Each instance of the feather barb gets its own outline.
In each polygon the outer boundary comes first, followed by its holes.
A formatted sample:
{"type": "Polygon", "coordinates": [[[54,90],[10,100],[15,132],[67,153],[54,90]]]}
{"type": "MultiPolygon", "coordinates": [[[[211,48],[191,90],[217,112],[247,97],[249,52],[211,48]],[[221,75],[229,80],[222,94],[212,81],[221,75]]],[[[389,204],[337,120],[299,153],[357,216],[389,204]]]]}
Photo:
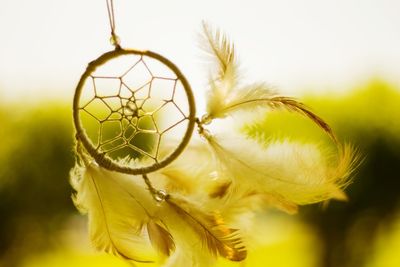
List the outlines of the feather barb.
{"type": "Polygon", "coordinates": [[[232,261],[241,261],[245,259],[247,255],[247,252],[241,240],[238,236],[238,230],[229,228],[225,224],[222,218],[217,214],[212,214],[206,213],[183,199],[175,197],[169,197],[167,201],[171,208],[193,229],[196,234],[200,236],[210,252],[214,255],[219,255],[232,261]]]}
{"type": "Polygon", "coordinates": [[[210,25],[203,21],[203,30],[207,46],[206,51],[215,58],[218,63],[219,67],[219,76],[218,78],[222,80],[226,74],[227,70],[232,67],[235,60],[235,54],[234,45],[229,41],[227,37],[218,30],[213,30],[210,25]]]}
{"type": "Polygon", "coordinates": [[[150,220],[147,224],[147,229],[150,241],[153,247],[157,249],[158,251],[167,256],[170,256],[171,254],[175,249],[175,244],[172,236],[169,232],[169,231],[164,228],[166,227],[159,225],[161,224],[153,220],[150,220]]]}

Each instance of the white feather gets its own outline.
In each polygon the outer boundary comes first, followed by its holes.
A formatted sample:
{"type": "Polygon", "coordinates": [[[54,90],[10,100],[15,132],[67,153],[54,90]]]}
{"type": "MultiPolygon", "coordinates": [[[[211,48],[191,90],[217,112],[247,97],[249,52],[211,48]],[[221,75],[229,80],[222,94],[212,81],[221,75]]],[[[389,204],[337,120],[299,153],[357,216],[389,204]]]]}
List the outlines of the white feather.
{"type": "Polygon", "coordinates": [[[210,120],[220,117],[220,110],[223,103],[236,87],[238,82],[238,66],[235,54],[234,46],[225,35],[218,30],[214,30],[207,24],[203,22],[204,43],[205,51],[210,55],[214,62],[217,70],[215,75],[210,77],[209,82],[210,87],[207,96],[207,116],[203,119],[210,120]]]}
{"type": "Polygon", "coordinates": [[[192,199],[200,199],[202,196],[207,195],[207,190],[213,183],[212,174],[214,166],[212,159],[212,155],[208,147],[204,141],[203,142],[192,140],[189,145],[179,157],[170,164],[156,172],[157,173],[151,175],[158,180],[154,180],[160,188],[164,188],[171,193],[176,193],[190,197],[192,199]]]}
{"type": "Polygon", "coordinates": [[[208,124],[214,119],[227,117],[239,111],[251,111],[261,108],[284,109],[302,114],[310,119],[322,128],[332,139],[337,141],[330,127],[326,122],[311,111],[307,106],[293,98],[280,96],[275,93],[269,86],[264,83],[258,83],[242,86],[240,86],[240,82],[238,78],[238,65],[236,61],[234,46],[224,34],[217,30],[215,31],[208,25],[203,23],[206,50],[213,58],[216,64],[218,70],[216,75],[211,78],[209,82],[209,90],[207,96],[207,113],[202,118],[201,123],[208,124]]]}
{"type": "Polygon", "coordinates": [[[212,103],[211,107],[207,111],[210,119],[221,118],[231,115],[238,111],[252,111],[260,108],[261,107],[270,107],[270,103],[272,98],[274,94],[273,90],[264,83],[258,83],[239,88],[234,88],[231,90],[223,90],[215,85],[211,87],[211,91],[214,91],[214,95],[210,94],[208,99],[208,103],[212,103]],[[217,95],[218,97],[215,99],[211,99],[217,95]],[[226,92],[225,94],[222,92],[226,92]]]}
{"type": "Polygon", "coordinates": [[[305,145],[288,141],[272,143],[263,148],[254,141],[243,138],[220,138],[210,137],[209,142],[220,164],[219,169],[221,175],[230,177],[233,182],[232,189],[235,193],[243,191],[247,194],[264,194],[286,207],[292,203],[301,205],[319,202],[332,198],[343,198],[342,188],[348,184],[349,175],[352,171],[357,158],[351,146],[346,145],[340,148],[339,155],[336,164],[332,164],[331,158],[325,157],[316,145],[305,145]]]}

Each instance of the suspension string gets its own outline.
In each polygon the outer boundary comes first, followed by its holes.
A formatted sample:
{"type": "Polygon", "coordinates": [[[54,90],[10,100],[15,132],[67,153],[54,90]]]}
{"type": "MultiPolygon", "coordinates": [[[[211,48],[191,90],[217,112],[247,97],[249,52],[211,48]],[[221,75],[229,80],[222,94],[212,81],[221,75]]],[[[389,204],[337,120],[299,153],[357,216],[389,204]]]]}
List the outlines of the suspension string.
{"type": "Polygon", "coordinates": [[[114,9],[113,0],[106,0],[107,5],[107,9],[108,13],[110,26],[111,28],[111,32],[114,33],[115,29],[115,22],[114,9]]]}
{"type": "Polygon", "coordinates": [[[115,30],[116,26],[115,21],[114,7],[113,0],[106,0],[108,16],[109,18],[109,22],[111,30],[111,36],[110,40],[111,44],[115,46],[116,49],[120,49],[120,40],[118,36],[116,35],[115,30]]]}

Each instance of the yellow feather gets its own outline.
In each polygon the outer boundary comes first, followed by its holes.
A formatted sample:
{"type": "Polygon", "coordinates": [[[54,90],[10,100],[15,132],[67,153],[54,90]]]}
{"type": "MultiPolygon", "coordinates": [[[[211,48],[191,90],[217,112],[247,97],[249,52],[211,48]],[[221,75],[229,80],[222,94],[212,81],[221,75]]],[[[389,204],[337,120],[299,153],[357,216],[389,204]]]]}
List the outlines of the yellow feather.
{"type": "Polygon", "coordinates": [[[213,30],[207,23],[203,23],[203,31],[204,35],[205,51],[208,52],[216,63],[217,67],[217,75],[210,78],[209,82],[210,88],[207,97],[207,107],[208,119],[211,119],[219,117],[221,105],[231,93],[233,89],[237,86],[238,80],[238,65],[236,61],[234,46],[225,35],[218,30],[213,30]]]}
{"type": "Polygon", "coordinates": [[[180,157],[179,157],[169,165],[153,174],[152,173],[153,180],[157,185],[157,187],[166,189],[169,193],[176,193],[194,198],[202,198],[207,195],[207,190],[214,182],[212,175],[215,166],[212,160],[212,154],[207,146],[207,143],[192,141],[182,154],[180,157]]]}
{"type": "Polygon", "coordinates": [[[161,222],[157,222],[153,220],[150,220],[147,224],[147,228],[149,236],[150,241],[154,248],[155,248],[160,252],[167,256],[170,256],[171,254],[175,249],[175,244],[172,236],[169,232],[161,222]]]}
{"type": "Polygon", "coordinates": [[[228,228],[220,216],[216,213],[203,211],[201,203],[185,200],[180,195],[168,196],[165,201],[158,202],[154,200],[142,181],[137,177],[106,170],[92,163],[87,168],[76,166],[71,173],[71,183],[76,191],[74,202],[81,211],[88,212],[90,235],[93,244],[96,249],[118,256],[124,259],[140,262],[160,262],[161,258],[152,247],[165,256],[170,256],[166,261],[164,266],[194,266],[203,267],[212,266],[217,256],[222,256],[231,260],[242,260],[246,256],[246,252],[238,236],[237,230],[228,228]]]}
{"type": "Polygon", "coordinates": [[[203,21],[204,50],[211,56],[218,66],[218,74],[216,78],[217,81],[228,80],[235,81],[235,77],[237,70],[237,66],[234,47],[233,43],[230,42],[226,35],[224,35],[219,29],[215,30],[207,23],[203,21]],[[229,77],[229,79],[226,78],[229,77]]]}
{"type": "Polygon", "coordinates": [[[275,200],[280,202],[283,207],[290,203],[303,205],[323,201],[334,197],[339,198],[338,192],[348,184],[349,176],[357,161],[357,156],[351,146],[343,146],[335,166],[331,165],[328,157],[324,157],[318,147],[313,145],[306,145],[290,142],[272,143],[263,148],[254,141],[243,138],[220,138],[210,137],[209,142],[220,164],[219,171],[221,175],[232,179],[234,191],[253,192],[257,194],[268,194],[270,199],[273,195],[275,200]]]}
{"type": "Polygon", "coordinates": [[[200,237],[213,255],[220,255],[230,260],[237,261],[244,260],[247,254],[245,249],[241,242],[240,238],[237,235],[237,230],[228,228],[221,217],[217,214],[208,214],[196,207],[181,199],[175,198],[170,198],[168,202],[171,206],[195,231],[200,237]]]}
{"type": "Polygon", "coordinates": [[[210,79],[209,84],[210,88],[207,97],[207,114],[203,116],[202,123],[208,123],[216,118],[224,118],[238,111],[249,111],[262,107],[268,107],[274,109],[284,109],[302,114],[310,119],[325,131],[332,139],[337,141],[330,127],[325,121],[310,110],[307,106],[293,98],[281,96],[277,95],[269,86],[264,83],[257,83],[244,86],[239,86],[238,75],[238,67],[236,61],[234,46],[225,35],[218,30],[213,30],[208,24],[203,23],[204,40],[207,45],[206,50],[216,60],[218,67],[217,76],[210,79]]]}
{"type": "Polygon", "coordinates": [[[148,192],[135,181],[139,178],[108,171],[93,163],[84,168],[77,165],[71,173],[71,183],[76,191],[76,193],[73,198],[76,206],[82,211],[88,212],[90,238],[94,247],[99,250],[119,256],[125,259],[140,262],[150,262],[156,259],[156,255],[151,247],[147,234],[143,226],[148,222],[156,207],[155,203],[148,192]]]}
{"type": "Polygon", "coordinates": [[[167,216],[173,220],[171,227],[176,226],[176,223],[180,221],[185,226],[181,226],[179,231],[185,231],[188,233],[186,243],[192,244],[194,243],[201,244],[201,247],[207,249],[211,255],[218,256],[219,255],[233,261],[241,261],[245,259],[247,254],[246,250],[239,237],[236,229],[228,228],[219,213],[205,212],[197,205],[177,196],[170,196],[166,201],[172,212],[167,216]],[[197,241],[191,241],[190,234],[192,238],[197,241]]]}

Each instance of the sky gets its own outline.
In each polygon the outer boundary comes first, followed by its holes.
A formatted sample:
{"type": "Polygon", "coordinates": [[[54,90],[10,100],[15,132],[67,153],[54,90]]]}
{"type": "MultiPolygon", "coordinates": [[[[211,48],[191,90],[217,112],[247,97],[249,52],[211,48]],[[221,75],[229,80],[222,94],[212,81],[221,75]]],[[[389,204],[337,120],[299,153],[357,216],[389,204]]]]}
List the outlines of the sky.
{"type": "MultiPolygon", "coordinates": [[[[297,95],[308,91],[318,93],[346,90],[359,83],[378,77],[400,85],[400,0],[305,0],[301,1],[291,0],[203,0],[199,1],[179,0],[115,0],[116,28],[122,47],[151,50],[162,54],[174,62],[188,78],[197,97],[204,95],[208,75],[207,62],[200,48],[198,35],[201,31],[201,22],[205,20],[226,33],[235,44],[241,65],[243,79],[249,82],[264,81],[285,94],[297,95]]],[[[114,49],[109,42],[109,27],[105,0],[66,0],[62,1],[48,0],[0,0],[0,99],[4,101],[33,101],[45,98],[70,100],[80,76],[89,62],[108,50],[114,49]]]]}

